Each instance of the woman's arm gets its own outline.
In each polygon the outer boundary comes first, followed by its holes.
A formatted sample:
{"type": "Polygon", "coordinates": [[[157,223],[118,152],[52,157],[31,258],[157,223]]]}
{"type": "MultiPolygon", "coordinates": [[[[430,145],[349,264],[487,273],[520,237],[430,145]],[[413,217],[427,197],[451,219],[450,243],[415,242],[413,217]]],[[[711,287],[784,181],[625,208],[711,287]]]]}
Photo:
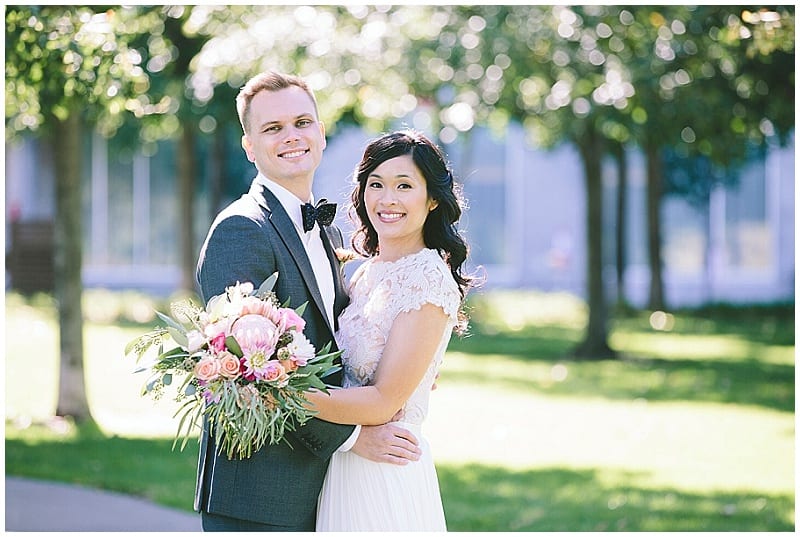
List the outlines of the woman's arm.
{"type": "Polygon", "coordinates": [[[316,417],[335,423],[348,424],[376,425],[388,422],[405,403],[422,380],[437,350],[449,318],[440,307],[427,303],[419,309],[401,313],[395,319],[390,330],[386,344],[374,377],[372,385],[345,389],[331,389],[328,395],[322,392],[311,392],[306,395],[311,408],[319,412],[316,417]]]}

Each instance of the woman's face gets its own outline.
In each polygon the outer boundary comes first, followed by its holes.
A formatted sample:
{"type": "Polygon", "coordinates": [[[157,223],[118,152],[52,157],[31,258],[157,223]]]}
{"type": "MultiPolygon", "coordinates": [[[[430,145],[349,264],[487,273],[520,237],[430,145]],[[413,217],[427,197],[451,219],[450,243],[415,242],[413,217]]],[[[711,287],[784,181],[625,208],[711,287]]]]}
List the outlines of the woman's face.
{"type": "Polygon", "coordinates": [[[379,165],[367,178],[364,194],[364,203],[369,220],[377,233],[382,253],[388,248],[399,248],[403,254],[410,253],[425,246],[423,236],[423,229],[428,213],[436,207],[436,202],[428,197],[426,180],[413,161],[411,155],[403,155],[388,160],[379,165]]]}

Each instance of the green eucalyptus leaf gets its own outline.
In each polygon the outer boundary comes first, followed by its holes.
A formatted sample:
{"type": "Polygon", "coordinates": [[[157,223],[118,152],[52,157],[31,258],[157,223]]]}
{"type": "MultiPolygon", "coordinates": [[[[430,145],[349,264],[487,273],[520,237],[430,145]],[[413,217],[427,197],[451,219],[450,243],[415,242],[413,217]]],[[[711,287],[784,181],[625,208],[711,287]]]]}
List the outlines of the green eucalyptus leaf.
{"type": "Polygon", "coordinates": [[[186,335],[185,331],[179,330],[169,326],[168,330],[170,335],[177,344],[184,348],[188,347],[188,339],[186,335]]]}
{"type": "Polygon", "coordinates": [[[262,283],[257,290],[256,295],[260,296],[267,293],[272,291],[278,278],[278,272],[275,272],[262,283]]]}
{"type": "Polygon", "coordinates": [[[235,338],[232,335],[227,337],[225,341],[226,345],[230,352],[239,358],[243,357],[243,352],[241,348],[235,338]]]}
{"type": "Polygon", "coordinates": [[[168,327],[171,327],[181,332],[185,332],[185,328],[180,324],[175,321],[170,317],[156,310],[156,315],[165,323],[166,323],[168,327]]]}

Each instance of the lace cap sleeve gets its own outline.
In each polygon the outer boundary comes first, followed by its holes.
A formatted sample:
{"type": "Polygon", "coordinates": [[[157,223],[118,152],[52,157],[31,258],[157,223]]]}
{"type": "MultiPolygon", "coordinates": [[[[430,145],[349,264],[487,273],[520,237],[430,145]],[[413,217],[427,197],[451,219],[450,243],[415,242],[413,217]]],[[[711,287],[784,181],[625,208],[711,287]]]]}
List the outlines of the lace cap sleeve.
{"type": "Polygon", "coordinates": [[[414,256],[409,261],[408,265],[394,274],[398,279],[397,283],[401,292],[393,294],[396,298],[396,314],[420,309],[423,305],[428,303],[441,307],[450,318],[453,323],[457,322],[458,312],[461,300],[458,288],[446,264],[434,250],[426,249],[419,255],[414,256]]]}

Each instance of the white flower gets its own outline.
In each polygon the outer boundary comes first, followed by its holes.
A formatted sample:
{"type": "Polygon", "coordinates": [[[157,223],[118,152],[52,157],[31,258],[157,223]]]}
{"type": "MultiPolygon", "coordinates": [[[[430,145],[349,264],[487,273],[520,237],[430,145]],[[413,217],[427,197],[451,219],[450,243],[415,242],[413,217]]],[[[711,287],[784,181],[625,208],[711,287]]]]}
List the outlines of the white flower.
{"type": "Polygon", "coordinates": [[[301,333],[292,330],[293,340],[286,347],[290,354],[291,359],[299,366],[305,366],[315,355],[315,349],[312,343],[301,333]]]}
{"type": "Polygon", "coordinates": [[[202,333],[197,330],[192,330],[186,333],[188,344],[187,349],[190,353],[194,353],[201,349],[206,342],[205,338],[202,333]]]}

